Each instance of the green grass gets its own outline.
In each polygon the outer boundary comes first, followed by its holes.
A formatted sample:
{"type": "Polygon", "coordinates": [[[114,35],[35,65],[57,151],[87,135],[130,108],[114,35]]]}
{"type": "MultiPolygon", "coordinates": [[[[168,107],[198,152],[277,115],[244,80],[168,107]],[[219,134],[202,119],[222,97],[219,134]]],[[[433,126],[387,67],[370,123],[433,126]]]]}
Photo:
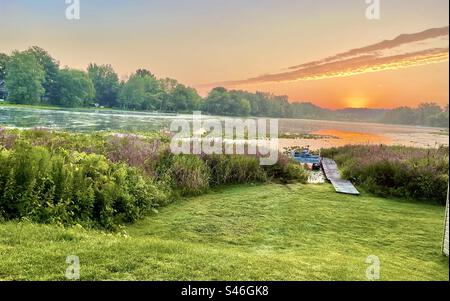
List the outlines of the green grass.
{"type": "MultiPolygon", "coordinates": [[[[6,101],[2,101],[4,102],[0,102],[0,107],[17,108],[44,110],[66,110],[89,111],[95,111],[128,112],[137,113],[135,112],[146,113],[152,112],[151,111],[141,110],[130,110],[117,108],[100,106],[100,107],[87,106],[79,107],[67,107],[48,104],[38,104],[34,105],[28,104],[21,104],[13,103],[6,101]]],[[[180,114],[186,113],[187,114],[192,113],[188,111],[184,112],[180,111],[180,114]]]]}
{"type": "Polygon", "coordinates": [[[0,224],[0,280],[64,280],[66,255],[77,255],[81,260],[81,280],[366,280],[365,273],[368,266],[365,261],[369,255],[377,255],[381,261],[381,280],[449,280],[449,260],[440,254],[443,229],[444,208],[439,206],[384,199],[367,195],[356,197],[336,194],[330,185],[298,185],[239,186],[222,189],[210,194],[178,202],[145,219],[114,234],[84,229],[77,227],[66,229],[56,226],[31,224],[27,222],[8,222],[0,224]]]}
{"type": "Polygon", "coordinates": [[[5,102],[0,102],[0,107],[21,108],[35,109],[50,110],[94,110],[96,111],[101,110],[113,111],[115,110],[120,111],[122,110],[112,108],[102,107],[66,107],[47,104],[38,104],[34,105],[28,104],[18,104],[9,102],[7,101],[3,101],[5,102]]]}
{"type": "Polygon", "coordinates": [[[4,101],[5,102],[0,102],[0,107],[20,108],[39,109],[54,110],[58,110],[63,108],[61,107],[50,105],[38,105],[20,104],[12,103],[4,101]]]}

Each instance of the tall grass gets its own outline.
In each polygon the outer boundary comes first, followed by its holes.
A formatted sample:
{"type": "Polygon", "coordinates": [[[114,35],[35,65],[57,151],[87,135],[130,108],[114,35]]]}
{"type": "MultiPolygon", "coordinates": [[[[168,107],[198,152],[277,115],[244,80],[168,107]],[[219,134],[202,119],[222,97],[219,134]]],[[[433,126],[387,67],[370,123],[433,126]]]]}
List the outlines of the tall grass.
{"type": "Polygon", "coordinates": [[[441,147],[437,149],[424,149],[396,146],[373,145],[371,146],[348,146],[322,150],[322,154],[336,160],[344,177],[353,181],[367,190],[378,195],[403,197],[430,202],[445,204],[447,195],[449,162],[449,147],[441,147]]]}
{"type": "Polygon", "coordinates": [[[171,153],[167,141],[156,136],[150,137],[127,134],[96,133],[92,134],[76,134],[39,129],[25,131],[17,130],[0,130],[0,215],[7,219],[27,217],[35,221],[47,223],[83,223],[106,228],[112,228],[121,223],[132,222],[144,215],[150,209],[165,205],[177,197],[205,194],[212,187],[235,184],[263,183],[269,181],[296,182],[306,182],[307,175],[303,167],[286,156],[280,154],[280,159],[274,166],[261,167],[259,155],[175,155],[171,153]]]}
{"type": "Polygon", "coordinates": [[[124,164],[115,164],[108,161],[104,156],[67,151],[58,153],[51,153],[47,148],[21,143],[12,150],[0,150],[0,215],[7,219],[17,219],[25,217],[37,222],[69,224],[79,223],[111,229],[121,223],[133,222],[164,201],[165,197],[151,180],[143,176],[139,171],[124,164]]]}
{"type": "Polygon", "coordinates": [[[190,155],[174,155],[167,149],[163,149],[155,159],[147,162],[146,170],[152,172],[158,182],[168,184],[173,189],[175,193],[179,193],[184,196],[191,195],[198,195],[207,192],[209,188],[210,172],[206,165],[198,156],[190,155]]]}
{"type": "Polygon", "coordinates": [[[229,184],[250,183],[259,183],[267,181],[267,175],[259,163],[259,159],[255,156],[241,155],[212,155],[208,156],[204,156],[204,160],[211,171],[211,186],[220,186],[229,184]]]}

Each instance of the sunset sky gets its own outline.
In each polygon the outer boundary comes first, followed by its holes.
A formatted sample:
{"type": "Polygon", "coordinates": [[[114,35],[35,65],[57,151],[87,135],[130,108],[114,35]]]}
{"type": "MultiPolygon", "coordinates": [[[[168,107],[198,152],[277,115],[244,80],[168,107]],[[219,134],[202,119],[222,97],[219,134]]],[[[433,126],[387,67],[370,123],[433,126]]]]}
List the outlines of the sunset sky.
{"type": "Polygon", "coordinates": [[[360,107],[392,108],[404,105],[415,106],[422,102],[435,102],[446,106],[449,98],[448,38],[449,14],[449,0],[381,0],[381,20],[367,20],[365,0],[122,0],[81,0],[81,20],[71,22],[65,18],[65,0],[0,0],[0,52],[10,53],[14,49],[22,50],[32,45],[37,45],[47,50],[64,65],[84,70],[91,61],[101,64],[111,64],[123,79],[138,68],[148,68],[159,77],[170,77],[196,88],[203,95],[215,85],[252,91],[256,90],[289,96],[290,102],[307,101],[326,108],[360,107]]]}

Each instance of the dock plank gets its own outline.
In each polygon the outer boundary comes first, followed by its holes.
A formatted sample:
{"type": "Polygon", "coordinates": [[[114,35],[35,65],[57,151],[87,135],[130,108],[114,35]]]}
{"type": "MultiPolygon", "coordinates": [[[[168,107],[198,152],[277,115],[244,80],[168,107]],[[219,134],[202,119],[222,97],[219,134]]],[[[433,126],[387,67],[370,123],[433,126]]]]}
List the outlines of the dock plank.
{"type": "Polygon", "coordinates": [[[342,179],[337,165],[335,161],[331,159],[327,158],[322,158],[322,166],[326,177],[332,184],[335,188],[336,192],[346,194],[357,195],[361,194],[359,192],[350,181],[342,179]]]}

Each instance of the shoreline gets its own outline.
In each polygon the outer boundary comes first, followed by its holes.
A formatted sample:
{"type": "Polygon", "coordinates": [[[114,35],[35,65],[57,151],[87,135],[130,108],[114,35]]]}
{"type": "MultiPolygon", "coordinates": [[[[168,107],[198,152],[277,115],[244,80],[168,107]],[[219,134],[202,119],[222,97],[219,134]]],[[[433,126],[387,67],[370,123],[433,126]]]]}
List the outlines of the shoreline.
{"type": "MultiPolygon", "coordinates": [[[[43,106],[37,105],[15,104],[4,102],[5,103],[0,102],[0,109],[5,108],[16,109],[47,110],[76,113],[76,111],[83,112],[105,113],[118,114],[123,113],[130,114],[138,114],[142,116],[148,115],[155,116],[161,115],[162,116],[188,116],[192,113],[184,112],[179,112],[175,113],[171,112],[157,112],[137,110],[129,110],[116,108],[98,107],[63,107],[48,105],[43,106]]],[[[373,121],[344,120],[324,119],[287,118],[283,117],[278,118],[263,116],[232,116],[210,115],[202,113],[202,116],[215,117],[226,119],[227,118],[254,119],[262,118],[282,120],[287,122],[291,121],[302,122],[319,123],[324,122],[333,123],[341,125],[349,124],[355,124],[371,126],[403,127],[408,128],[443,130],[449,131],[449,128],[437,127],[432,127],[424,125],[398,124],[388,123],[384,123],[373,121]]]]}

